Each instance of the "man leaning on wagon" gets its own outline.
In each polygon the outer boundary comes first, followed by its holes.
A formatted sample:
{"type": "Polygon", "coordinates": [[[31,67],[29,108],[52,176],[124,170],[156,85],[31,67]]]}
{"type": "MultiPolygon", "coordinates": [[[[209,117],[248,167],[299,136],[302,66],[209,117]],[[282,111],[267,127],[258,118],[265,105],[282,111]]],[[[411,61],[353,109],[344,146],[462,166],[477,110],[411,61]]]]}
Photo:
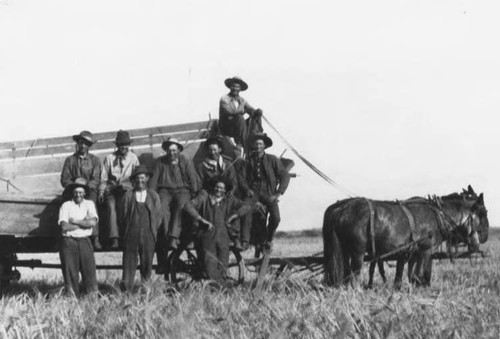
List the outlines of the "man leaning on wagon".
{"type": "Polygon", "coordinates": [[[131,175],[136,167],[140,165],[138,158],[129,148],[132,141],[128,131],[118,130],[115,141],[116,147],[116,151],[106,156],[104,160],[99,189],[99,202],[105,202],[106,207],[107,225],[107,234],[110,244],[110,248],[115,249],[119,247],[119,226],[122,222],[119,217],[121,215],[120,211],[122,207],[122,200],[126,192],[132,190],[131,175]]]}
{"type": "MultiPolygon", "coordinates": [[[[290,177],[279,158],[271,154],[266,153],[265,150],[272,146],[273,142],[266,134],[262,133],[253,136],[251,140],[252,151],[249,157],[244,163],[243,170],[240,174],[244,176],[244,180],[240,182],[242,190],[246,196],[248,201],[253,201],[261,212],[262,217],[260,221],[264,227],[260,232],[265,232],[265,245],[270,248],[272,245],[274,234],[280,222],[280,213],[278,204],[280,196],[284,194],[289,184],[290,177]],[[267,213],[269,213],[269,221],[267,227],[265,226],[267,213]]],[[[242,240],[244,249],[250,238],[250,231],[251,223],[249,217],[247,222],[242,224],[242,240]]]]}
{"type": "MultiPolygon", "coordinates": [[[[95,203],[97,202],[99,182],[100,182],[101,170],[101,163],[99,158],[89,152],[89,148],[96,142],[93,137],[92,133],[88,131],[82,131],[77,135],[73,135],[73,139],[76,143],[76,150],[74,154],[66,158],[61,174],[61,183],[65,190],[63,195],[66,199],[72,194],[65,189],[78,178],[85,178],[88,182],[89,191],[86,197],[95,203]]],[[[99,249],[101,248],[98,235],[99,235],[98,224],[93,229],[93,233],[92,234],[94,242],[94,248],[99,249]]]]}
{"type": "Polygon", "coordinates": [[[87,184],[87,180],[83,178],[77,178],[74,183],[67,185],[67,189],[72,194],[72,199],[65,202],[61,207],[59,213],[59,219],[58,223],[61,227],[62,233],[62,239],[60,255],[62,270],[66,291],[72,293],[79,294],[79,271],[81,274],[84,287],[86,293],[97,292],[96,268],[93,248],[89,238],[92,233],[92,229],[97,225],[98,219],[95,205],[93,201],[85,199],[90,190],[87,184]]]}
{"type": "MultiPolygon", "coordinates": [[[[181,234],[181,212],[186,203],[196,194],[198,189],[196,173],[192,161],[181,153],[183,149],[183,145],[176,138],[169,138],[162,143],[162,148],[166,151],[166,155],[158,158],[156,162],[152,177],[150,181],[150,188],[158,192],[161,200],[162,208],[164,215],[162,226],[164,234],[168,236],[167,248],[172,249],[176,249],[179,243],[179,239],[181,234]]],[[[158,247],[163,248],[163,246],[158,247]]]]}
{"type": "Polygon", "coordinates": [[[143,165],[137,166],[131,176],[133,184],[133,190],[126,192],[123,199],[123,214],[122,218],[125,226],[125,230],[123,244],[123,283],[126,290],[130,291],[132,288],[137,267],[137,256],[139,253],[140,263],[140,273],[143,281],[149,280],[151,276],[153,259],[158,230],[162,221],[162,215],[160,198],[156,192],[146,187],[151,174],[148,168],[143,165]]]}

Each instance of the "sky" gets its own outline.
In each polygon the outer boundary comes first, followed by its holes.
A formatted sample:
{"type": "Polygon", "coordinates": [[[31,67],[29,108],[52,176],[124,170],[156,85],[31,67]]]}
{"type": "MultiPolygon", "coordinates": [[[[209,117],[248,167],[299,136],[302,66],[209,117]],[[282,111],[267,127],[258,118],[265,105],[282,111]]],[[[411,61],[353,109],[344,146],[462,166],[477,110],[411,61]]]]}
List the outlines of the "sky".
{"type": "MultiPolygon", "coordinates": [[[[498,127],[500,104],[500,46],[497,42],[500,25],[497,14],[500,8],[496,1],[367,1],[127,1],[68,1],[0,0],[0,111],[3,119],[0,125],[0,142],[74,134],[84,129],[96,132],[200,121],[218,117],[218,100],[227,91],[223,83],[225,78],[238,75],[250,85],[242,94],[253,106],[262,108],[266,117],[297,150],[347,191],[374,199],[404,199],[412,196],[432,194],[443,195],[459,191],[470,183],[477,192],[484,192],[491,225],[500,225],[500,172],[498,127]]],[[[288,150],[285,154],[297,162],[293,172],[298,174],[281,200],[282,219],[281,230],[321,227],[324,209],[329,205],[348,196],[343,191],[329,185],[305,166],[288,150]]],[[[276,144],[268,152],[279,155],[287,149],[277,135],[267,129],[276,144]]]]}

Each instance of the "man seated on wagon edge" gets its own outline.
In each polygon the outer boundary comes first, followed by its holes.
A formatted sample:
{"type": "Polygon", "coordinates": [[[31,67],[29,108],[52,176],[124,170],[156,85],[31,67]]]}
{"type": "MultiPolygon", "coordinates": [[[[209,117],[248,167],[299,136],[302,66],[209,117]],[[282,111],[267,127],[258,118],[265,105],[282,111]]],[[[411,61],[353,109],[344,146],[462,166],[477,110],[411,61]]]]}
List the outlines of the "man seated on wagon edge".
{"type": "Polygon", "coordinates": [[[62,242],[60,252],[60,257],[62,270],[66,291],[68,292],[73,291],[77,296],[79,293],[79,272],[81,272],[85,293],[96,292],[97,290],[96,268],[93,248],[89,238],[92,233],[92,229],[99,223],[94,201],[84,199],[90,190],[87,184],[87,180],[83,178],[77,178],[74,183],[67,185],[67,189],[72,195],[72,199],[62,204],[59,213],[59,219],[58,223],[61,227],[62,233],[62,242]]]}
{"type": "Polygon", "coordinates": [[[234,166],[230,160],[224,158],[222,154],[223,144],[220,137],[213,137],[205,140],[205,147],[208,152],[207,156],[196,168],[199,179],[203,189],[207,190],[211,179],[215,177],[222,176],[226,177],[232,185],[233,189],[227,193],[232,193],[236,188],[238,184],[237,177],[234,166]]]}
{"type": "Polygon", "coordinates": [[[119,247],[119,230],[118,225],[124,222],[119,218],[124,196],[126,192],[132,190],[132,184],[130,178],[135,168],[140,165],[138,158],[134,153],[128,150],[132,141],[127,131],[119,130],[116,135],[115,142],[117,150],[111,154],[107,155],[104,160],[99,189],[99,201],[106,203],[107,229],[107,236],[110,241],[110,248],[115,249],[119,247]]]}
{"type": "MultiPolygon", "coordinates": [[[[193,163],[190,159],[181,154],[183,147],[177,139],[171,137],[162,143],[162,148],[166,151],[166,155],[158,158],[156,162],[150,182],[149,187],[153,190],[157,191],[160,197],[164,215],[162,225],[164,237],[168,235],[167,249],[177,249],[179,242],[179,238],[181,234],[181,213],[184,206],[198,192],[197,178],[193,163]]],[[[160,249],[164,248],[161,244],[160,249]]],[[[160,254],[159,257],[164,257],[160,254]]]]}
{"type": "MultiPolygon", "coordinates": [[[[97,201],[98,193],[98,189],[101,173],[101,162],[99,158],[93,154],[89,153],[89,149],[93,144],[97,142],[93,137],[92,133],[88,131],[82,131],[77,135],[73,135],[73,139],[76,143],[76,150],[74,154],[66,158],[61,174],[61,184],[65,189],[62,197],[68,198],[72,192],[67,192],[66,188],[78,178],[83,178],[87,180],[89,189],[86,197],[95,204],[97,201]]],[[[101,245],[99,241],[99,228],[97,224],[93,229],[92,235],[93,237],[95,249],[101,249],[101,245]]]]}
{"type": "Polygon", "coordinates": [[[229,259],[230,238],[236,241],[239,237],[237,228],[234,225],[235,220],[249,212],[251,208],[248,204],[244,203],[228,193],[232,190],[232,185],[226,177],[215,177],[211,179],[208,192],[205,190],[200,191],[197,197],[186,204],[185,209],[198,223],[202,223],[206,226],[206,230],[200,230],[200,246],[199,251],[206,275],[210,279],[222,283],[225,281],[229,259]]]}
{"type": "MultiPolygon", "coordinates": [[[[239,174],[243,176],[243,180],[240,180],[241,189],[246,196],[246,200],[257,205],[258,210],[262,211],[260,220],[259,221],[263,228],[258,230],[266,235],[265,239],[257,239],[260,241],[264,241],[266,246],[271,248],[274,234],[280,222],[280,213],[278,204],[280,196],[284,194],[289,184],[290,177],[279,158],[273,155],[266,153],[265,150],[273,145],[272,139],[262,133],[254,135],[251,139],[252,152],[248,158],[244,163],[239,174]],[[267,213],[269,213],[269,222],[266,228],[267,213]],[[265,211],[261,208],[265,206],[265,211]]],[[[248,215],[245,222],[242,225],[242,236],[243,248],[246,248],[250,237],[250,229],[252,225],[251,215],[248,215]]]]}
{"type": "Polygon", "coordinates": [[[139,253],[140,263],[140,273],[143,282],[149,280],[151,276],[153,259],[158,230],[162,221],[162,215],[160,198],[156,192],[147,188],[147,183],[151,175],[149,169],[143,165],[137,166],[131,176],[134,186],[132,191],[127,191],[123,198],[122,219],[125,226],[123,258],[123,283],[126,290],[130,291],[132,288],[137,268],[137,256],[139,253]]]}
{"type": "Polygon", "coordinates": [[[229,93],[221,97],[219,104],[219,129],[221,134],[227,136],[234,138],[235,142],[242,152],[241,147],[246,147],[245,143],[248,136],[248,126],[243,116],[246,112],[251,117],[256,117],[262,115],[262,109],[254,109],[244,98],[239,95],[240,91],[244,91],[248,89],[247,83],[237,76],[225,80],[224,84],[230,89],[229,93]]]}

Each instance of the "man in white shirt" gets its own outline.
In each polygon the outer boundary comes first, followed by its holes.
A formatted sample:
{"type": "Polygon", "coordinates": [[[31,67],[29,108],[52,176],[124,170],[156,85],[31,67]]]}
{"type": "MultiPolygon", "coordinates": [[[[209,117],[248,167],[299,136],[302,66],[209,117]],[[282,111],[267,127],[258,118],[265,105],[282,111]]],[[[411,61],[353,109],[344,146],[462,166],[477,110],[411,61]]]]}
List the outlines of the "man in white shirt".
{"type": "Polygon", "coordinates": [[[104,160],[99,189],[99,202],[105,202],[106,207],[107,237],[109,240],[109,248],[114,249],[119,247],[119,238],[120,234],[119,226],[122,226],[122,221],[119,217],[123,202],[123,197],[127,191],[132,190],[132,185],[130,177],[136,167],[140,165],[138,158],[135,154],[129,151],[129,149],[132,139],[127,131],[119,130],[116,136],[115,142],[117,150],[111,154],[107,155],[104,160]]]}
{"type": "Polygon", "coordinates": [[[72,199],[64,203],[61,207],[59,213],[59,219],[58,223],[61,227],[62,233],[62,241],[60,255],[62,270],[66,291],[70,293],[79,294],[79,274],[81,272],[85,293],[97,292],[96,266],[93,249],[90,239],[93,229],[97,225],[98,217],[94,202],[85,198],[89,191],[86,178],[78,178],[66,188],[72,193],[72,199]]]}

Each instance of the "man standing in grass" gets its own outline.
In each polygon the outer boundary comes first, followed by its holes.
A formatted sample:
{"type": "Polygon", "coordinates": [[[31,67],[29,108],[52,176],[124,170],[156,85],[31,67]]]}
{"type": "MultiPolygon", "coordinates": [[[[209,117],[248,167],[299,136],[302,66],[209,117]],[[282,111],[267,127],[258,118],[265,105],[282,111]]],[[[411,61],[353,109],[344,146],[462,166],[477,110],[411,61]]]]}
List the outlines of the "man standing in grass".
{"type": "Polygon", "coordinates": [[[85,199],[89,192],[89,188],[87,184],[87,180],[83,178],[77,178],[74,183],[67,185],[67,189],[72,195],[72,199],[62,204],[59,213],[59,224],[62,230],[62,241],[60,255],[62,270],[66,291],[70,293],[79,294],[79,273],[81,273],[85,293],[97,292],[96,268],[93,248],[89,238],[92,234],[92,229],[97,225],[98,217],[94,202],[90,200],[85,199]]]}
{"type": "Polygon", "coordinates": [[[122,200],[126,192],[132,190],[132,185],[130,177],[136,167],[140,165],[138,158],[135,154],[128,150],[132,141],[128,131],[118,130],[115,141],[117,150],[111,154],[107,155],[104,160],[99,189],[99,201],[106,204],[107,227],[109,244],[111,249],[115,249],[119,247],[119,223],[121,227],[122,221],[118,219],[121,216],[122,200]]]}
{"type": "Polygon", "coordinates": [[[162,221],[162,215],[160,198],[156,192],[146,187],[151,174],[146,166],[140,165],[134,171],[130,177],[133,183],[133,190],[126,192],[123,201],[123,214],[122,218],[125,226],[123,260],[123,284],[126,290],[130,291],[133,286],[135,274],[137,267],[137,257],[139,254],[140,262],[140,273],[143,282],[149,280],[151,276],[153,259],[158,230],[162,221]]]}
{"type": "Polygon", "coordinates": [[[186,206],[185,209],[197,222],[205,225],[206,229],[201,231],[200,238],[200,259],[204,266],[205,272],[208,278],[222,284],[226,279],[229,256],[230,240],[236,241],[239,235],[234,228],[234,223],[237,219],[250,211],[251,207],[227,193],[232,190],[232,184],[224,177],[215,177],[210,181],[209,191],[202,190],[195,199],[191,200],[186,206]]]}
{"type": "MultiPolygon", "coordinates": [[[[87,180],[89,189],[87,193],[86,198],[92,201],[96,204],[98,196],[98,189],[101,173],[101,163],[99,158],[93,154],[89,153],[89,149],[96,141],[93,137],[92,133],[88,131],[83,131],[77,135],[73,135],[73,139],[76,143],[76,149],[75,153],[67,158],[64,163],[61,175],[61,184],[65,189],[63,195],[65,199],[71,197],[71,191],[66,189],[68,185],[72,184],[77,178],[83,178],[87,180]]],[[[99,241],[99,230],[97,224],[93,229],[92,233],[95,249],[101,249],[101,245],[99,241]]]]}

